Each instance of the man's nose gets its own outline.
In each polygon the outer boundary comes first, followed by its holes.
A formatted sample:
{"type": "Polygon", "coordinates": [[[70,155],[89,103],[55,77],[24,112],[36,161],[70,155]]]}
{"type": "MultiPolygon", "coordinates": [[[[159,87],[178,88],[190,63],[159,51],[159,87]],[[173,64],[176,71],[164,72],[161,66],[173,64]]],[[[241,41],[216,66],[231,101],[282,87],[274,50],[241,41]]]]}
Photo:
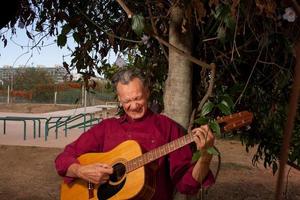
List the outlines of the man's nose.
{"type": "Polygon", "coordinates": [[[136,102],[132,102],[130,105],[130,109],[134,110],[139,109],[140,105],[136,102]]]}

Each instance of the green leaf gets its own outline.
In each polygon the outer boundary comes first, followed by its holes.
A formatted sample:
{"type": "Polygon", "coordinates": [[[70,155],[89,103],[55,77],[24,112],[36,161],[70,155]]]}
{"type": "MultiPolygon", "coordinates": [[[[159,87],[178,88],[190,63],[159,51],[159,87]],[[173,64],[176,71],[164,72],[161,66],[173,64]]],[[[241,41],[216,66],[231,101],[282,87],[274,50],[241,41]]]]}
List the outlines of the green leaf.
{"type": "Polygon", "coordinates": [[[139,36],[141,36],[144,30],[145,26],[145,21],[143,16],[141,15],[133,15],[132,20],[132,28],[135,33],[139,36]]]}
{"type": "Polygon", "coordinates": [[[231,98],[228,94],[225,94],[222,98],[226,103],[231,110],[235,109],[234,108],[234,103],[231,98]]]}
{"type": "Polygon", "coordinates": [[[65,45],[67,41],[67,37],[65,36],[67,35],[62,34],[58,35],[58,37],[57,42],[58,46],[62,47],[65,46],[65,45]]]}
{"type": "Polygon", "coordinates": [[[221,132],[220,127],[216,120],[213,120],[209,122],[209,126],[211,129],[217,136],[221,136],[221,132]]]}
{"type": "Polygon", "coordinates": [[[211,112],[214,107],[214,105],[211,101],[207,101],[203,106],[201,110],[201,116],[204,116],[211,112]]]}
{"type": "Polygon", "coordinates": [[[196,162],[200,157],[201,155],[200,151],[196,151],[193,155],[192,158],[192,162],[196,162]]]}
{"type": "Polygon", "coordinates": [[[231,114],[231,110],[227,102],[223,100],[222,99],[221,104],[220,102],[217,106],[223,114],[227,115],[231,114]]]}
{"type": "Polygon", "coordinates": [[[274,175],[278,169],[278,166],[276,162],[273,162],[272,165],[272,171],[274,175]]]}
{"type": "Polygon", "coordinates": [[[80,43],[80,37],[78,32],[74,32],[73,35],[74,41],[78,43],[80,43]]]}
{"type": "Polygon", "coordinates": [[[200,117],[196,119],[195,118],[194,123],[199,125],[203,125],[208,123],[208,119],[204,117],[200,117]]]}
{"type": "Polygon", "coordinates": [[[218,28],[217,35],[217,36],[221,42],[222,43],[224,44],[225,43],[226,33],[225,29],[221,26],[218,28]]]}
{"type": "Polygon", "coordinates": [[[214,16],[217,20],[223,21],[225,17],[229,15],[231,11],[230,12],[230,7],[227,5],[220,5],[218,6],[217,6],[214,16]]]}
{"type": "Polygon", "coordinates": [[[207,149],[207,152],[212,155],[219,155],[219,152],[214,148],[216,147],[211,147],[207,149]]]}
{"type": "Polygon", "coordinates": [[[69,24],[65,24],[62,28],[62,32],[61,33],[65,35],[66,35],[70,32],[71,28],[69,24]]]}
{"type": "Polygon", "coordinates": [[[229,14],[224,18],[224,22],[226,26],[226,27],[233,31],[234,30],[236,25],[235,18],[233,18],[233,16],[229,14]]]}

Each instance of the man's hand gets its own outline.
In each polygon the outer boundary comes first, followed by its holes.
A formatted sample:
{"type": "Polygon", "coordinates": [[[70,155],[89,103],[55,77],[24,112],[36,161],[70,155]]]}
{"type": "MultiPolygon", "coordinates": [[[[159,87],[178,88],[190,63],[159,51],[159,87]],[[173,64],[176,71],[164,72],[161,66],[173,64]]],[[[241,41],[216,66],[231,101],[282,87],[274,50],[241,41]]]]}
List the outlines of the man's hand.
{"type": "Polygon", "coordinates": [[[194,169],[193,167],[192,175],[194,179],[200,181],[198,182],[202,182],[208,173],[209,172],[209,168],[212,157],[213,156],[206,151],[206,150],[214,145],[215,138],[212,132],[208,126],[209,125],[204,125],[200,127],[193,129],[192,132],[194,135],[194,140],[197,146],[197,149],[201,151],[201,155],[200,159],[196,162],[194,169]]]}
{"type": "Polygon", "coordinates": [[[93,183],[96,184],[102,184],[108,181],[109,179],[109,175],[113,173],[113,168],[110,166],[106,164],[102,164],[98,163],[86,165],[82,165],[75,163],[69,167],[67,175],[69,174],[69,175],[73,174],[76,177],[80,178],[93,183]]]}
{"type": "Polygon", "coordinates": [[[204,125],[198,128],[193,129],[192,131],[194,138],[194,140],[197,146],[197,149],[201,151],[202,152],[207,150],[205,149],[209,149],[208,148],[213,146],[215,138],[212,132],[208,126],[209,125],[204,125]]]}

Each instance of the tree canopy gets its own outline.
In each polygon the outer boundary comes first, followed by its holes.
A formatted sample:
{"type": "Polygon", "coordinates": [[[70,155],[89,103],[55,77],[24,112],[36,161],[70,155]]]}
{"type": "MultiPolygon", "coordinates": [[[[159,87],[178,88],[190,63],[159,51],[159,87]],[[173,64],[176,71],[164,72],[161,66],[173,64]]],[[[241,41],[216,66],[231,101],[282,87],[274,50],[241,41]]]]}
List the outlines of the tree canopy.
{"type": "MultiPolygon", "coordinates": [[[[152,99],[161,105],[164,85],[167,76],[168,60],[167,55],[170,48],[175,48],[168,45],[170,12],[175,5],[184,9],[184,19],[181,26],[180,32],[191,31],[193,36],[193,50],[190,56],[204,63],[216,63],[216,72],[213,93],[203,108],[207,110],[205,116],[215,116],[245,109],[252,111],[256,117],[251,129],[241,135],[241,139],[248,148],[258,144],[257,154],[253,158],[254,163],[263,159],[265,166],[272,166],[275,173],[282,139],[283,127],[286,118],[286,114],[295,61],[293,49],[295,43],[299,38],[299,19],[293,6],[296,1],[263,0],[247,1],[231,0],[227,1],[211,0],[163,1],[159,0],[153,1],[129,1],[91,0],[87,1],[75,0],[20,0],[16,15],[7,26],[14,34],[16,26],[23,28],[30,39],[34,40],[35,36],[31,32],[36,31],[45,36],[49,35],[57,37],[57,45],[61,47],[67,45],[69,38],[73,38],[77,45],[72,51],[72,58],[71,63],[63,63],[64,67],[69,70],[74,68],[87,77],[94,76],[94,69],[108,78],[119,68],[115,65],[110,65],[105,57],[111,49],[122,57],[129,66],[142,68],[149,75],[153,92],[152,99]]],[[[194,64],[193,69],[193,108],[197,107],[207,90],[211,72],[204,67],[194,64]]],[[[300,116],[297,115],[289,157],[290,162],[300,165],[300,116]]],[[[1,38],[5,46],[7,42],[6,35],[2,33],[1,38]]],[[[196,116],[201,122],[201,111],[196,116]]],[[[36,41],[36,46],[41,46],[40,41],[36,41]]]]}

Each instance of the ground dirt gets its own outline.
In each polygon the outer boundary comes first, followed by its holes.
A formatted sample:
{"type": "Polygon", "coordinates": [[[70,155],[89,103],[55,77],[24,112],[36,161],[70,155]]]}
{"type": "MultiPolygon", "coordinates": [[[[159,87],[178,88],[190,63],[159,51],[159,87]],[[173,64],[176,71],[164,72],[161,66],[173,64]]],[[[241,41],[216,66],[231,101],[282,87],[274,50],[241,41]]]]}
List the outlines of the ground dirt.
{"type": "MultiPolygon", "coordinates": [[[[29,147],[17,146],[0,145],[0,200],[54,200],[59,199],[59,186],[61,179],[56,173],[54,166],[54,160],[56,156],[62,149],[56,148],[29,147]]],[[[277,175],[273,176],[271,169],[266,169],[260,164],[254,166],[250,163],[255,150],[253,148],[248,154],[239,141],[230,139],[217,139],[216,145],[220,152],[222,161],[220,171],[215,184],[207,192],[204,199],[213,200],[225,199],[232,200],[244,200],[267,199],[274,199],[274,195],[277,178],[277,175]]],[[[295,169],[287,167],[285,172],[289,172],[285,177],[284,191],[286,199],[296,200],[300,200],[300,172],[295,169]]],[[[217,167],[217,157],[213,157],[212,170],[215,174],[217,167]]],[[[43,108],[40,104],[39,108],[40,112],[44,112],[43,108]]],[[[49,106],[46,107],[47,111],[49,111],[49,106]]]]}

